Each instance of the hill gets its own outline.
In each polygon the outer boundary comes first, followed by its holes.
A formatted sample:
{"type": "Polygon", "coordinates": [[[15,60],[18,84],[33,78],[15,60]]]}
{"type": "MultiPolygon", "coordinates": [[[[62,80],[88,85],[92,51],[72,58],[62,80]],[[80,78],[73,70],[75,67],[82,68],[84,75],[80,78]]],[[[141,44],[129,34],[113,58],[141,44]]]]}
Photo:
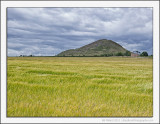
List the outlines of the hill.
{"type": "Polygon", "coordinates": [[[98,40],[89,44],[76,49],[72,49],[64,51],[58,54],[57,56],[115,56],[130,55],[130,52],[117,43],[111,40],[103,39],[99,40],[98,40]]]}

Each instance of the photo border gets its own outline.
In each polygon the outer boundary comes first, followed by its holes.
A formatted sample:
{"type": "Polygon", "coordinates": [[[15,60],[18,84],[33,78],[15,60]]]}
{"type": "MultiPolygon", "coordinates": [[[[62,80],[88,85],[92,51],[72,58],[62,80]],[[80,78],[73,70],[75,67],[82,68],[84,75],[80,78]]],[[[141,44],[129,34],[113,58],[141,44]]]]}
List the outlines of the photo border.
{"type": "MultiPolygon", "coordinates": [[[[65,118],[66,121],[66,119],[70,122],[74,121],[75,123],[75,120],[79,120],[79,119],[76,118],[80,118],[81,121],[81,119],[82,118],[84,118],[88,121],[86,122],[90,122],[91,121],[87,119],[90,118],[98,118],[102,119],[98,121],[98,123],[102,122],[100,123],[108,122],[110,123],[119,122],[119,121],[123,123],[134,122],[142,123],[145,122],[154,122],[154,120],[152,119],[148,120],[144,117],[129,117],[128,119],[124,119],[128,117],[120,117],[121,118],[125,118],[123,119],[119,119],[119,117],[76,117],[72,117],[70,118],[70,117],[6,117],[6,119],[1,118],[3,119],[4,122],[13,122],[14,118],[19,118],[19,120],[23,118],[46,118],[58,119],[58,120],[56,121],[58,122],[62,122],[64,121],[59,120],[60,119],[64,120],[63,119],[65,118]],[[8,121],[9,118],[12,120],[8,121]],[[73,118],[72,119],[71,121],[70,119],[73,118]],[[144,119],[139,119],[142,118],[144,119]]],[[[5,58],[3,54],[4,53],[3,48],[4,44],[2,44],[3,35],[2,34],[1,44],[1,48],[2,46],[1,51],[2,49],[1,54],[1,72],[2,72],[8,71],[7,70],[7,64],[6,65],[5,64],[6,70],[4,71],[4,69],[2,65],[5,63],[3,60],[5,60],[2,58],[5,58]]],[[[154,49],[153,50],[153,60],[157,57],[157,54],[156,54],[154,49]],[[155,57],[155,53],[156,55],[155,57]]],[[[7,63],[7,39],[6,37],[6,63],[7,63]]],[[[157,61],[156,63],[153,61],[153,76],[154,78],[154,65],[158,62],[159,65],[159,61],[157,61]]],[[[52,3],[55,2],[63,1],[64,0],[54,1],[47,0],[47,1],[52,3]]],[[[38,123],[44,123],[44,120],[42,121],[37,120],[38,123]]],[[[6,23],[6,35],[7,37],[7,21],[6,23]]],[[[3,19],[1,22],[1,27],[5,27],[3,26],[2,25],[2,21],[4,21],[3,19]]],[[[154,36],[155,36],[153,32],[153,40],[154,42],[154,36]]],[[[158,59],[159,60],[159,53],[158,51],[158,58],[155,59],[158,59]]],[[[5,79],[2,77],[2,73],[1,74],[1,79],[5,79]]],[[[6,8],[6,15],[7,13],[7,6],[6,8]]],[[[154,89],[153,91],[153,98],[154,96],[154,89]]],[[[109,1],[102,1],[105,2],[111,2],[109,1]]],[[[4,80],[1,80],[1,85],[3,81],[4,80]]],[[[2,118],[2,113],[3,114],[1,110],[1,116],[2,118]]],[[[16,2],[11,0],[10,2],[16,2]]],[[[153,42],[153,48],[155,46],[153,42]]],[[[7,74],[6,76],[6,82],[7,80],[7,74]]],[[[1,92],[3,91],[1,86],[1,92]]],[[[1,93],[1,98],[3,97],[1,93]]],[[[153,107],[153,112],[154,110],[154,105],[153,107]]],[[[154,19],[154,15],[153,16],[153,21],[154,19]]],[[[159,70],[158,70],[158,74],[157,75],[159,74],[159,70]]],[[[32,1],[28,1],[26,2],[30,2],[32,1]]],[[[66,1],[64,2],[68,2],[70,1],[66,1]]],[[[74,1],[72,2],[76,2],[78,1],[74,1]]],[[[83,1],[81,2],[85,2],[87,1],[83,1]]],[[[159,112],[158,110],[158,114],[159,116],[159,112]]],[[[25,121],[22,122],[26,122],[26,120],[26,119],[25,120],[25,121]]],[[[50,122],[48,123],[52,123],[54,122],[50,122]]],[[[152,4],[154,2],[153,0],[152,4]]],[[[4,34],[4,32],[1,33],[4,34]]],[[[94,121],[91,122],[94,123],[94,121]]],[[[40,1],[35,1],[38,2],[40,1]]],[[[2,12],[1,15],[3,14],[2,12]]],[[[6,17],[7,19],[7,14],[6,17]]],[[[153,23],[155,22],[154,20],[153,23]]],[[[6,88],[6,90],[5,93],[7,90],[6,88]]],[[[158,101],[159,103],[159,98],[158,101]]],[[[2,106],[1,109],[2,111],[2,106]]],[[[146,117],[149,118],[151,117],[146,117]]],[[[122,0],[124,1],[126,0],[122,0]]],[[[42,2],[44,2],[43,0],[42,2]]],[[[91,2],[90,0],[89,2],[91,2]]],[[[141,0],[140,2],[142,2],[141,0]]],[[[37,8],[39,8],[38,6],[37,8]]],[[[154,9],[152,10],[154,11],[154,9]]],[[[152,13],[154,14],[154,12],[152,13]]],[[[159,67],[157,68],[159,69],[159,67]]],[[[7,111],[7,109],[5,110],[7,111]]],[[[7,112],[5,113],[7,114],[7,112]]],[[[81,122],[79,121],[77,121],[79,122],[81,122]]],[[[16,121],[15,123],[17,123],[16,121]]],[[[36,123],[35,121],[34,123],[36,123]]],[[[4,1],[3,2],[4,4],[4,1]]],[[[159,19],[158,20],[159,22],[159,19]]],[[[157,22],[156,23],[157,25],[157,22]]],[[[153,31],[154,33],[154,30],[153,31]]],[[[159,42],[159,39],[158,40],[159,42]]],[[[158,46],[159,48],[159,45],[158,46]]],[[[154,80],[153,81],[154,83],[154,80]]]]}

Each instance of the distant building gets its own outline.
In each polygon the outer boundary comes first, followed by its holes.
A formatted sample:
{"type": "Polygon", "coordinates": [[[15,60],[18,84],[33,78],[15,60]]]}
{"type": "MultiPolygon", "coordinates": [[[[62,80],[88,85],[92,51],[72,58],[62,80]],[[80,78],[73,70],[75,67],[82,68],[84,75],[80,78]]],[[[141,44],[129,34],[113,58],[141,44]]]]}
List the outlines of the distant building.
{"type": "Polygon", "coordinates": [[[138,51],[134,51],[132,52],[131,53],[131,57],[136,57],[140,56],[140,52],[138,51]]]}

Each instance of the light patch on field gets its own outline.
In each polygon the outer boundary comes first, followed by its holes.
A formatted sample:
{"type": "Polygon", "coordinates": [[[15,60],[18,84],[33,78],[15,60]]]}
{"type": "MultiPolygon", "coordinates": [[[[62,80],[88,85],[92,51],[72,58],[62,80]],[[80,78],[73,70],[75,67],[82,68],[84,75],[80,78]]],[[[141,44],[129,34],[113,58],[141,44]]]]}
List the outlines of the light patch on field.
{"type": "Polygon", "coordinates": [[[49,76],[53,74],[51,74],[38,74],[38,76],[49,76]]]}

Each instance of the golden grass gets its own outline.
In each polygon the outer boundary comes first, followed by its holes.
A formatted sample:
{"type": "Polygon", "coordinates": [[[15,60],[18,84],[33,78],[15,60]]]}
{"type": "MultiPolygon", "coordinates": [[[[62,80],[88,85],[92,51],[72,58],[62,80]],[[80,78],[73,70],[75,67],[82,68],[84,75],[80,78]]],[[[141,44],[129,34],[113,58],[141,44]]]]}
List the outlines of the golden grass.
{"type": "Polygon", "coordinates": [[[152,58],[142,58],[108,57],[8,57],[7,78],[7,116],[10,117],[43,117],[63,116],[67,117],[80,116],[86,117],[93,116],[91,117],[100,116],[113,117],[121,116],[125,117],[126,116],[141,116],[145,116],[149,117],[153,116],[153,81],[152,58]]]}

